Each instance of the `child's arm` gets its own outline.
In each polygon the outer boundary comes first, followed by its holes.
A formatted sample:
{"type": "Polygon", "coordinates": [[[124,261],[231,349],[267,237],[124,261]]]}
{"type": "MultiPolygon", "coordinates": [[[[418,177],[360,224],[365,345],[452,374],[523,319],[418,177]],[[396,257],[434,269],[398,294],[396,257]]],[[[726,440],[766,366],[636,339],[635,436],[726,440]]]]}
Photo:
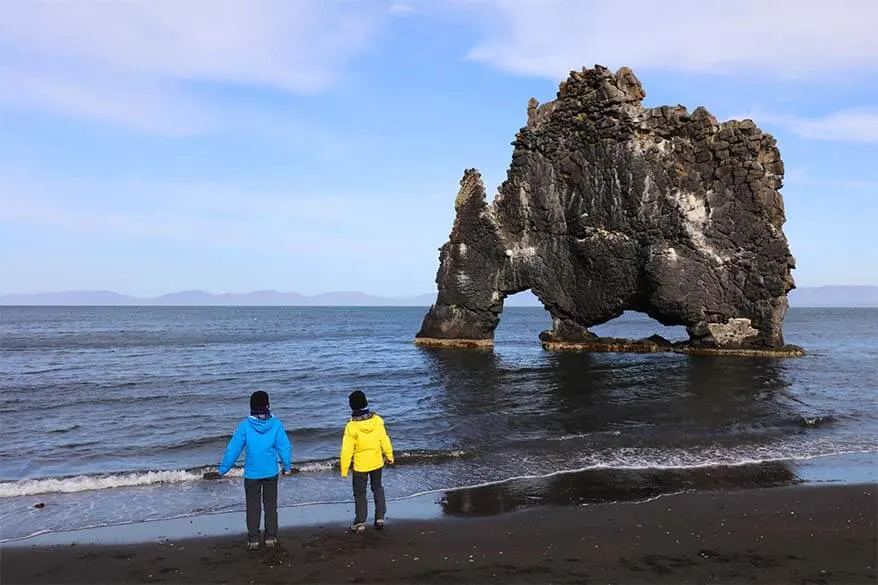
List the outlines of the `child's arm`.
{"type": "Polygon", "coordinates": [[[382,420],[380,442],[382,452],[384,456],[390,464],[394,464],[394,457],[392,444],[389,436],[384,425],[384,423],[382,420]]]}
{"type": "Polygon", "coordinates": [[[246,434],[243,425],[239,425],[236,429],[229,442],[221,463],[218,469],[218,473],[222,475],[226,474],[234,464],[243,450],[246,444],[246,434]]]}
{"type": "Polygon", "coordinates": [[[349,430],[349,426],[346,425],[343,437],[340,458],[341,477],[346,477],[350,468],[353,456],[355,443],[355,439],[349,430]]]}
{"type": "Polygon", "coordinates": [[[276,435],[275,444],[275,448],[280,457],[284,472],[288,474],[291,470],[291,459],[292,447],[284,427],[282,423],[280,423],[280,428],[276,435]]]}

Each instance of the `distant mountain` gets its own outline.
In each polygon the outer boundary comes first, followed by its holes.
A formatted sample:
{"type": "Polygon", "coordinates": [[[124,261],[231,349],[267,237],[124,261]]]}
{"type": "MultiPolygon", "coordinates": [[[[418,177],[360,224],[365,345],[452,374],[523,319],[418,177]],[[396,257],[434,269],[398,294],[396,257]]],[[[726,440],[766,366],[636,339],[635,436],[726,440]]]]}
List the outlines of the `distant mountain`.
{"type": "Polygon", "coordinates": [[[383,306],[392,305],[402,301],[403,299],[394,299],[369,295],[360,291],[334,291],[319,294],[303,299],[303,304],[315,306],[383,306]]]}
{"type": "Polygon", "coordinates": [[[263,290],[235,295],[228,295],[241,304],[248,305],[295,305],[301,303],[305,296],[295,292],[282,292],[271,290],[263,290]]]}
{"type": "Polygon", "coordinates": [[[73,291],[27,294],[0,295],[0,305],[84,306],[116,306],[120,305],[157,306],[425,306],[429,306],[435,299],[435,293],[408,297],[384,297],[371,295],[358,291],[335,291],[309,296],[294,292],[285,292],[266,290],[238,294],[234,293],[213,294],[202,290],[189,290],[166,294],[153,298],[141,298],[105,291],[73,291]]]}
{"type": "MultiPolygon", "coordinates": [[[[360,291],[335,291],[309,296],[294,292],[285,292],[266,290],[237,294],[233,293],[215,294],[200,290],[191,290],[171,293],[153,298],[140,298],[107,291],[74,291],[0,295],[0,305],[110,306],[123,305],[168,306],[417,306],[428,307],[435,301],[436,293],[402,297],[386,297],[370,295],[360,291]]],[[[878,286],[825,286],[799,288],[790,293],[789,298],[791,307],[878,307],[878,286]]],[[[529,290],[507,298],[504,306],[541,306],[539,301],[529,290]]]]}
{"type": "Polygon", "coordinates": [[[200,290],[183,291],[166,294],[154,299],[144,299],[148,304],[178,306],[183,305],[209,305],[222,304],[222,299],[227,295],[216,295],[200,290]]]}
{"type": "Polygon", "coordinates": [[[790,307],[878,307],[878,286],[831,285],[833,286],[809,287],[804,287],[796,289],[790,292],[789,297],[790,307]]]}

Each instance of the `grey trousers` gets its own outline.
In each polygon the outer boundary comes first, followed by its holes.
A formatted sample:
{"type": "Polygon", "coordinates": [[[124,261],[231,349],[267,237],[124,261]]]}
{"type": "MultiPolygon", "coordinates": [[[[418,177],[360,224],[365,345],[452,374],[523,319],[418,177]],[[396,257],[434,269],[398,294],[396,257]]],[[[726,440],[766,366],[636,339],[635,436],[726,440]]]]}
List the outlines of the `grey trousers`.
{"type": "Polygon", "coordinates": [[[366,491],[367,483],[371,483],[371,488],[375,505],[375,519],[384,519],[386,512],[386,505],[384,489],[382,483],[382,475],[383,467],[369,472],[361,472],[353,471],[353,491],[355,502],[355,523],[365,523],[368,513],[368,505],[366,491]]]}
{"type": "Polygon", "coordinates": [[[263,506],[265,511],[265,537],[276,537],[278,524],[277,505],[278,475],[269,478],[259,479],[245,479],[244,483],[246,499],[246,520],[249,539],[258,539],[260,523],[263,506]]]}

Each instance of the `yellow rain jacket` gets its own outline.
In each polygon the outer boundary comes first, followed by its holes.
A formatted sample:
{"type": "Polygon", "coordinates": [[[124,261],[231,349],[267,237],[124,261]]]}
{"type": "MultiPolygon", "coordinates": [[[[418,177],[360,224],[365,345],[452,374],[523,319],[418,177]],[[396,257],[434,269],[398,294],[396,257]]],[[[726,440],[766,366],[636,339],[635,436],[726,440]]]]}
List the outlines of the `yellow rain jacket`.
{"type": "Polygon", "coordinates": [[[386,431],[383,419],[375,413],[370,413],[369,417],[361,420],[351,419],[346,425],[343,437],[340,458],[341,477],[346,477],[353,461],[353,471],[362,472],[368,472],[383,467],[385,456],[389,463],[393,463],[394,459],[391,441],[386,431]]]}

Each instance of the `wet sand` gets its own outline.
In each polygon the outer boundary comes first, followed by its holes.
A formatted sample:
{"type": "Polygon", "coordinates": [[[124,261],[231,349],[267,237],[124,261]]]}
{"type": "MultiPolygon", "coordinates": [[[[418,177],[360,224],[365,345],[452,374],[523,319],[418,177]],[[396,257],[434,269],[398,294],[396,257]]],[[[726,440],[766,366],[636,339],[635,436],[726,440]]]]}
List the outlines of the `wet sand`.
{"type": "Polygon", "coordinates": [[[878,578],[878,485],[790,486],[736,491],[697,492],[664,496],[647,502],[535,507],[493,516],[390,522],[385,530],[350,535],[338,524],[281,530],[281,547],[273,552],[246,553],[241,535],[122,545],[4,546],[0,558],[1,583],[578,583],[875,583],[878,578]]]}

